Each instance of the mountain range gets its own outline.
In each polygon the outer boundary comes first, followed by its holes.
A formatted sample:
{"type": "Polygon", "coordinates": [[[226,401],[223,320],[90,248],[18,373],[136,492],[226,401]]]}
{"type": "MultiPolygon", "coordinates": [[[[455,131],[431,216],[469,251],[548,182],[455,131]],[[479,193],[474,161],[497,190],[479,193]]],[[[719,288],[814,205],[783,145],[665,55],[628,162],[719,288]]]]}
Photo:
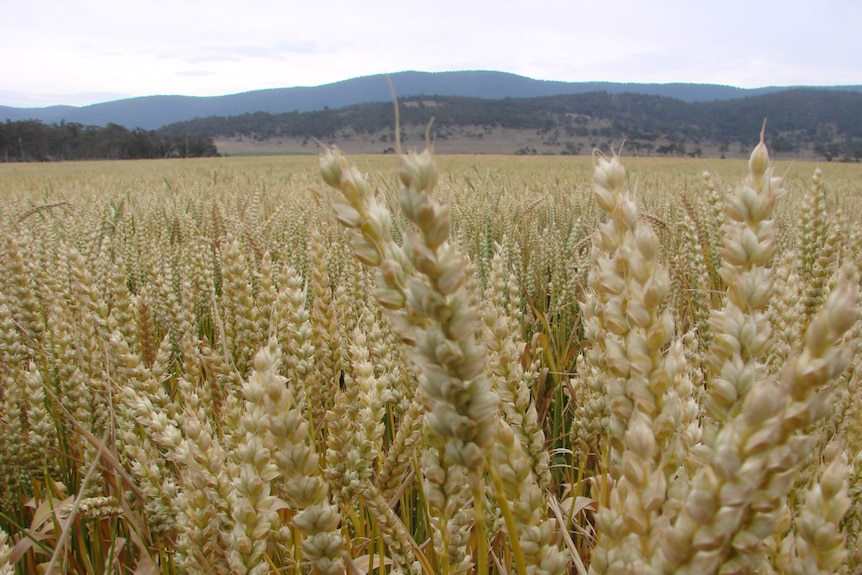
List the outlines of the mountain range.
{"type": "MultiPolygon", "coordinates": [[[[633,93],[671,98],[685,102],[711,102],[732,100],[784,91],[791,87],[771,87],[745,89],[722,85],[674,83],[668,84],[650,84],[595,82],[569,82],[537,80],[513,74],[493,71],[422,72],[407,71],[385,75],[366,76],[314,87],[296,87],[261,90],[214,97],[163,95],[130,98],[84,106],[53,106],[37,108],[0,107],[0,121],[38,120],[45,123],[77,123],[85,125],[104,126],[112,123],[131,129],[154,130],[166,125],[211,116],[234,116],[259,112],[278,114],[341,108],[364,103],[391,101],[390,81],[398,97],[423,96],[455,96],[497,100],[508,98],[529,98],[602,92],[613,94],[633,93]]],[[[823,87],[828,90],[862,92],[862,85],[823,87]]]]}

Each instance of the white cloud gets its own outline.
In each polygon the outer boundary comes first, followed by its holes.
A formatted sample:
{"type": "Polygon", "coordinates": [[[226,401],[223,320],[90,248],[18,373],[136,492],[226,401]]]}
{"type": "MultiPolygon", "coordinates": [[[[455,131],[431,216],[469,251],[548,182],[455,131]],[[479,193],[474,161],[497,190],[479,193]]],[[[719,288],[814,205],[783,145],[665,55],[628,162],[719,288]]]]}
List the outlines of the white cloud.
{"type": "Polygon", "coordinates": [[[81,103],[80,93],[143,95],[162,93],[215,95],[273,87],[322,84],[357,76],[410,69],[432,71],[491,68],[540,78],[571,81],[676,82],[711,82],[742,86],[862,83],[858,57],[862,50],[862,40],[855,28],[862,19],[862,4],[855,0],[800,0],[697,2],[678,0],[620,0],[610,3],[580,0],[488,1],[446,0],[423,4],[392,0],[358,3],[353,0],[249,0],[241,5],[232,0],[133,0],[129,2],[38,0],[9,4],[0,23],[0,52],[13,56],[0,59],[0,75],[4,81],[0,104],[29,100],[35,106],[60,96],[53,103],[81,103]]]}

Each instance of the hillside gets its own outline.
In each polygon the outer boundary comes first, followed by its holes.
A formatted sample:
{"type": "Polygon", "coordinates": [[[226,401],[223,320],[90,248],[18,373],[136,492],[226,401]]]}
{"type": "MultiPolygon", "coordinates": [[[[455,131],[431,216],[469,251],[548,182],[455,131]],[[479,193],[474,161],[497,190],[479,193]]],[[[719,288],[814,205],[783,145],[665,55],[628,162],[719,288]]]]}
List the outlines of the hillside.
{"type": "MultiPolygon", "coordinates": [[[[0,121],[38,120],[47,123],[78,123],[84,125],[106,126],[111,123],[127,128],[156,129],[168,124],[209,116],[230,116],[261,112],[273,114],[316,111],[340,108],[370,102],[388,102],[391,98],[389,79],[400,97],[424,95],[469,97],[484,99],[529,98],[604,92],[611,94],[634,93],[672,98],[686,102],[724,101],[778,92],[787,88],[773,87],[746,90],[727,86],[698,84],[638,84],[595,82],[564,82],[536,80],[512,74],[492,71],[466,71],[433,73],[409,71],[383,75],[366,76],[314,87],[296,87],[255,91],[215,97],[198,97],[163,95],[124,99],[81,107],[55,106],[40,108],[20,108],[0,106],[0,121]]],[[[834,88],[862,92],[862,85],[834,88]]]]}
{"type": "MultiPolygon", "coordinates": [[[[400,98],[401,137],[409,144],[423,141],[427,125],[433,120],[432,134],[441,153],[526,153],[575,154],[624,142],[627,153],[637,154],[739,156],[747,154],[757,141],[760,124],[767,118],[770,149],[779,156],[861,159],[862,155],[862,92],[801,88],[724,101],[690,102],[659,96],[630,93],[614,94],[606,92],[526,98],[487,99],[437,96],[407,97],[400,98]]],[[[167,134],[183,133],[202,134],[215,139],[221,153],[274,152],[312,152],[318,141],[356,152],[390,152],[394,145],[394,115],[391,103],[368,103],[337,109],[279,114],[258,113],[227,117],[215,116],[165,126],[161,131],[167,134]]]]}

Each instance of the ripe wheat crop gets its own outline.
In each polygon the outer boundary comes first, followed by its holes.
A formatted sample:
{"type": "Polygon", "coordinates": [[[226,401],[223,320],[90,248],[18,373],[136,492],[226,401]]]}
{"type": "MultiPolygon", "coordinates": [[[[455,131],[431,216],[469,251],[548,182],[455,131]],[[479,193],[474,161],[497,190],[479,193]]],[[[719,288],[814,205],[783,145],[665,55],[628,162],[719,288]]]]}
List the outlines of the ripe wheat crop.
{"type": "Polygon", "coordinates": [[[695,161],[669,164],[633,158],[595,156],[590,164],[582,160],[434,158],[430,151],[403,155],[392,178],[390,159],[349,159],[333,148],[312,165],[308,158],[0,167],[0,573],[339,573],[482,574],[860,573],[862,562],[860,483],[860,267],[862,260],[860,173],[856,166],[774,166],[762,142],[744,162],[722,162],[703,173],[688,173],[695,161]]]}

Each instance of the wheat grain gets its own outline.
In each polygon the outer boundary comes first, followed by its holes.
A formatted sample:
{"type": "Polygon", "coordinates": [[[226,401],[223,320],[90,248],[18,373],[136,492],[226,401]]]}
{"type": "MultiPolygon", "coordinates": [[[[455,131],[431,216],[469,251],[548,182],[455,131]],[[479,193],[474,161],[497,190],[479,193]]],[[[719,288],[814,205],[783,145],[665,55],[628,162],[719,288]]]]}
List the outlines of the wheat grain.
{"type": "Polygon", "coordinates": [[[603,572],[857,572],[862,558],[859,447],[862,326],[857,299],[860,259],[858,167],[832,163],[808,183],[804,161],[782,169],[787,196],[766,214],[778,187],[759,148],[741,185],[727,188],[742,164],[722,161],[695,187],[685,175],[703,164],[639,160],[624,177],[621,158],[598,158],[598,183],[591,184],[588,158],[455,158],[408,153],[394,182],[382,174],[392,159],[324,154],[316,171],[309,158],[222,158],[211,163],[97,164],[0,167],[0,453],[0,527],[20,551],[14,570],[29,574],[55,554],[70,574],[104,570],[175,573],[387,571],[417,573],[603,572]],[[66,529],[56,522],[66,499],[79,501],[66,529]],[[333,196],[319,193],[320,167],[333,196]]]}
{"type": "Polygon", "coordinates": [[[5,575],[14,575],[14,567],[10,560],[11,550],[8,541],[8,534],[0,528],[0,574],[5,575]]]}

